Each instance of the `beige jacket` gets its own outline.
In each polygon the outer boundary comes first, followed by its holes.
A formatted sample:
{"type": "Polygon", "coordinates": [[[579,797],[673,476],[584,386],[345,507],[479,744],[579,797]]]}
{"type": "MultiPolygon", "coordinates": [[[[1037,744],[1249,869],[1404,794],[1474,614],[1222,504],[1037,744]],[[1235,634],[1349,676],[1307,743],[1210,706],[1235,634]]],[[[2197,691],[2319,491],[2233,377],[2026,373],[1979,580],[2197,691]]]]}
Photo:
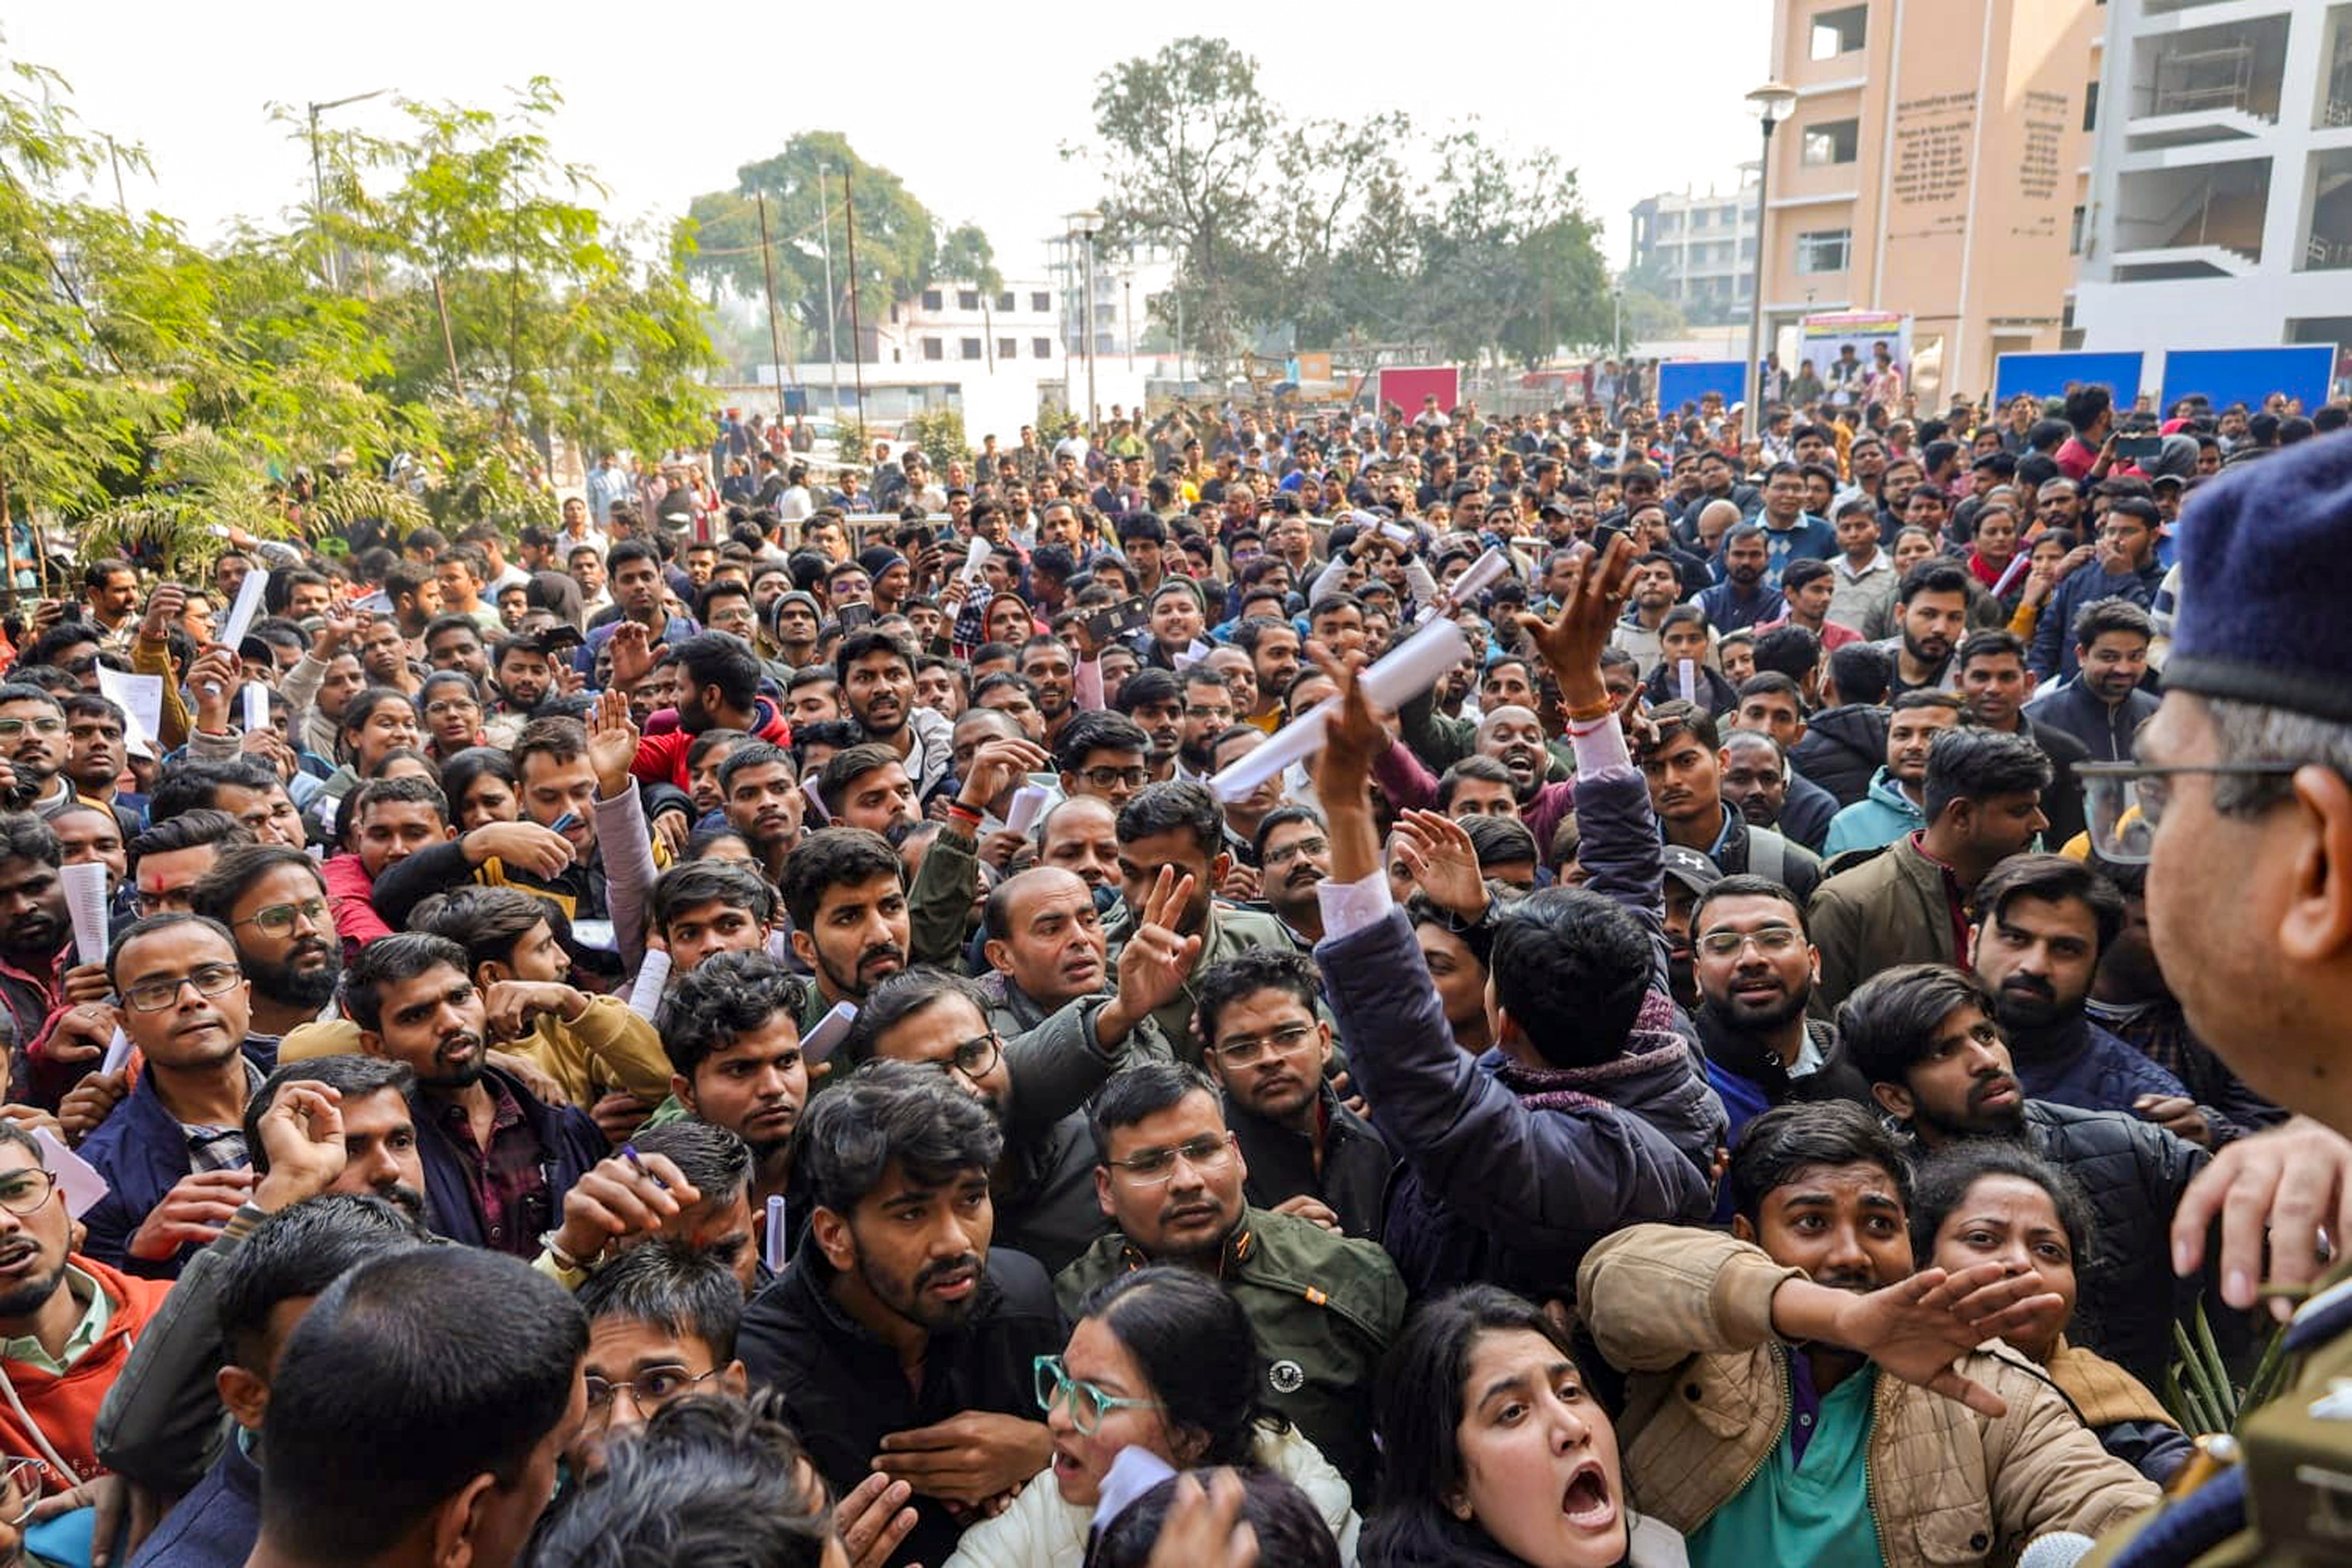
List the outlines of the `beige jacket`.
{"type": "MultiPolygon", "coordinates": [[[[1689,1534],[1748,1483],[1780,1440],[1790,1405],[1783,1348],[1770,1334],[1770,1300],[1780,1284],[1800,1272],[1776,1265],[1762,1250],[1721,1233],[1648,1224],[1615,1233],[1589,1252],[1579,1272],[1579,1307],[1604,1356],[1633,1376],[1619,1432],[1630,1499],[1637,1510],[1689,1534]]],[[[2006,1401],[2008,1415],[1995,1420],[1892,1376],[1879,1379],[1867,1455],[1869,1494],[1883,1553],[1889,1568],[2011,1561],[2032,1537],[2057,1530],[2094,1534],[2158,1500],[2158,1488],[2106,1452],[2053,1390],[2014,1363],[1979,1350],[1961,1360],[1961,1370],[2006,1401]]]]}

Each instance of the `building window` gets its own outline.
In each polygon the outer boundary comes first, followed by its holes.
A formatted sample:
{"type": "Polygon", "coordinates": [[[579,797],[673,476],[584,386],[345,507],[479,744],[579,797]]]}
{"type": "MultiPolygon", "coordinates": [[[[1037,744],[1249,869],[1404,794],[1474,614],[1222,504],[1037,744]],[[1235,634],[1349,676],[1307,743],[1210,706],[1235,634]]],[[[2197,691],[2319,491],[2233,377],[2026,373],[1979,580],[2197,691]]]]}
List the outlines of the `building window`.
{"type": "Polygon", "coordinates": [[[1843,272],[1849,265],[1851,229],[1800,233],[1796,237],[1794,271],[1801,276],[1843,272]]]}
{"type": "Polygon", "coordinates": [[[1866,36],[1867,5],[1854,5],[1815,14],[1811,27],[1810,58],[1814,60],[1823,60],[1860,50],[1864,46],[1866,36]]]}
{"type": "Polygon", "coordinates": [[[2095,130],[2095,126],[2100,88],[2100,81],[2094,79],[2086,83],[2085,97],[2082,128],[2086,132],[2095,130]]]}
{"type": "Polygon", "coordinates": [[[1007,290],[997,293],[994,308],[998,312],[1012,312],[1015,308],[1015,296],[1013,291],[1007,290]]]}
{"type": "Polygon", "coordinates": [[[1690,215],[1690,226],[1694,230],[1708,227],[1710,220],[1710,212],[1705,208],[1693,209],[1690,215]]]}
{"type": "Polygon", "coordinates": [[[1107,355],[1117,353],[1115,337],[1112,333],[1104,332],[1096,334],[1096,353],[1107,355]]]}
{"type": "Polygon", "coordinates": [[[2079,256],[2082,252],[2086,209],[2083,205],[2077,205],[2072,209],[2069,247],[2069,256],[2079,256]]]}
{"type": "Polygon", "coordinates": [[[1857,159],[1858,119],[1847,119],[1809,126],[1802,132],[1801,162],[1807,166],[1823,166],[1853,163],[1857,159]]]}
{"type": "Polygon", "coordinates": [[[979,292],[974,289],[958,291],[958,309],[968,311],[977,310],[981,308],[979,292]]]}
{"type": "Polygon", "coordinates": [[[942,292],[936,289],[927,289],[922,292],[921,299],[922,308],[928,311],[937,311],[942,309],[942,292]]]}
{"type": "MultiPolygon", "coordinates": [[[[1034,313],[1045,313],[1053,310],[1050,292],[1034,291],[1030,295],[1030,309],[1034,313]]],[[[1010,309],[1009,305],[1004,308],[1010,309]]]]}
{"type": "Polygon", "coordinates": [[[1655,231],[1658,236],[1664,236],[1675,234],[1680,227],[1680,216],[1671,212],[1662,212],[1656,216],[1655,231]]]}
{"type": "Polygon", "coordinates": [[[1017,340],[1011,338],[1001,338],[997,340],[996,354],[999,359],[1010,360],[1017,358],[1017,340]]]}
{"type": "Polygon", "coordinates": [[[1116,306],[1106,304],[1097,304],[1095,309],[1095,321],[1097,325],[1116,325],[1118,318],[1118,310],[1116,306]]]}
{"type": "Polygon", "coordinates": [[[934,337],[927,337],[920,341],[924,359],[928,361],[939,361],[943,359],[943,340],[934,337]]]}
{"type": "Polygon", "coordinates": [[[961,358],[969,361],[982,359],[984,353],[982,340],[976,338],[964,338],[960,340],[961,358]]]}
{"type": "Polygon", "coordinates": [[[1740,258],[1744,260],[1753,260],[1757,253],[1757,240],[1752,237],[1742,238],[1739,244],[1740,258]]]}
{"type": "Polygon", "coordinates": [[[1032,351],[1033,358],[1043,360],[1054,357],[1053,340],[1046,337],[1036,337],[1032,339],[1032,351]]]}

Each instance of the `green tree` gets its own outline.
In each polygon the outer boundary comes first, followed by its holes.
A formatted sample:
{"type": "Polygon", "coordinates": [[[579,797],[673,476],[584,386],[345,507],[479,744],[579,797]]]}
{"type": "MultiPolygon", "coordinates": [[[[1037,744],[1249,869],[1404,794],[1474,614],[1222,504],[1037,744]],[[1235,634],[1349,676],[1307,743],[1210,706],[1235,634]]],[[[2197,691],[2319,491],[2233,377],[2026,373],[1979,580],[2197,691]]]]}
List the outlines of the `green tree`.
{"type": "MultiPolygon", "coordinates": [[[[1173,247],[1181,258],[1174,294],[1181,298],[1188,348],[1214,374],[1243,347],[1259,269],[1267,175],[1275,169],[1281,132],[1279,114],[1257,87],[1255,60],[1223,39],[1194,37],[1173,41],[1153,56],[1124,60],[1098,77],[1093,108],[1101,149],[1093,154],[1105,182],[1106,239],[1155,241],[1173,247]]],[[[1085,149],[1064,149],[1066,157],[1090,156],[1085,149]]],[[[1164,302],[1171,321],[1178,311],[1175,298],[1164,302]]]]}
{"type": "Polygon", "coordinates": [[[803,343],[822,343],[826,317],[824,241],[829,231],[835,318],[846,355],[851,279],[844,197],[845,176],[855,205],[858,303],[863,321],[878,321],[892,304],[907,300],[935,276],[940,225],[896,173],[861,159],[840,132],[822,131],[796,134],[776,156],[741,165],[735,188],[693,197],[685,226],[695,246],[689,273],[707,288],[725,288],[751,300],[762,297],[761,228],[753,193],[765,195],[779,310],[799,327],[803,343]]]}

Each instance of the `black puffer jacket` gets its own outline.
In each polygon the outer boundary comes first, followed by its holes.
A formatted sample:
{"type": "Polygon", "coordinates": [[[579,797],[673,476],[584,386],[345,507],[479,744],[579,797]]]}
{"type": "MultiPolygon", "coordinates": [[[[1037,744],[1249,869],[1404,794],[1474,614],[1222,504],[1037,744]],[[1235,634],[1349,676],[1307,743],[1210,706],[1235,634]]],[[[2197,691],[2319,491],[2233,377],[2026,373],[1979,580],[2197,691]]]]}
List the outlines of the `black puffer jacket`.
{"type": "Polygon", "coordinates": [[[1804,776],[1836,797],[1842,807],[1864,799],[1872,775],[1885,763],[1889,710],[1882,705],[1852,704],[1826,710],[1810,719],[1806,733],[1790,752],[1790,762],[1804,776]]]}
{"type": "MultiPolygon", "coordinates": [[[[2124,1367],[2149,1387],[2158,1387],[2174,1355],[2170,1323],[2191,1311],[2208,1282],[2201,1278],[2176,1279],[2169,1265],[2168,1226],[2183,1190],[2210,1159],[2205,1151],[2151,1123],[2120,1112],[2088,1111],[2042,1100],[2027,1101],[2025,1140],[2030,1148],[2069,1177],[2091,1205],[2093,1220],[2086,1255],[2077,1260],[2078,1306],[2067,1337],[2124,1367]]],[[[2222,1306],[2214,1289],[2208,1313],[2225,1356],[2247,1341],[2242,1318],[2222,1306]]]]}

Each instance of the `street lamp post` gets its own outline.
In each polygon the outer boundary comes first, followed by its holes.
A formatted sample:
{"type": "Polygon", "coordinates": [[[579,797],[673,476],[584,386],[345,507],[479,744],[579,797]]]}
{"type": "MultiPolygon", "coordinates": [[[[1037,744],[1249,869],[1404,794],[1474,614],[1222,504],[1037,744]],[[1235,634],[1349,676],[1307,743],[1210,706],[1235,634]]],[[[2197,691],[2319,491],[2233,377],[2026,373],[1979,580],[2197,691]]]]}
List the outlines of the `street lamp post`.
{"type": "Polygon", "coordinates": [[[1791,112],[1797,95],[1791,88],[1776,79],[1766,82],[1745,95],[1751,111],[1759,117],[1762,141],[1759,163],[1758,238],[1753,281],[1746,373],[1744,380],[1745,416],[1742,437],[1753,438],[1763,429],[1763,412],[1760,405],[1762,344],[1767,247],[1765,238],[1768,216],[1770,143],[1774,128],[1791,112]]]}
{"type": "Polygon", "coordinates": [[[1096,353],[1093,321],[1094,309],[1093,284],[1094,241],[1103,226],[1103,213],[1091,209],[1070,216],[1071,232],[1085,240],[1083,269],[1081,326],[1087,383],[1087,422],[1090,442],[1097,422],[1096,405],[1096,353]]]}
{"type": "MultiPolygon", "coordinates": [[[[314,225],[320,232],[322,242],[324,219],[322,163],[320,138],[320,116],[324,111],[383,96],[394,90],[386,88],[324,102],[314,101],[307,103],[308,131],[313,164],[314,225]]],[[[327,276],[331,287],[340,288],[341,280],[334,249],[330,246],[325,252],[327,276]]]]}

